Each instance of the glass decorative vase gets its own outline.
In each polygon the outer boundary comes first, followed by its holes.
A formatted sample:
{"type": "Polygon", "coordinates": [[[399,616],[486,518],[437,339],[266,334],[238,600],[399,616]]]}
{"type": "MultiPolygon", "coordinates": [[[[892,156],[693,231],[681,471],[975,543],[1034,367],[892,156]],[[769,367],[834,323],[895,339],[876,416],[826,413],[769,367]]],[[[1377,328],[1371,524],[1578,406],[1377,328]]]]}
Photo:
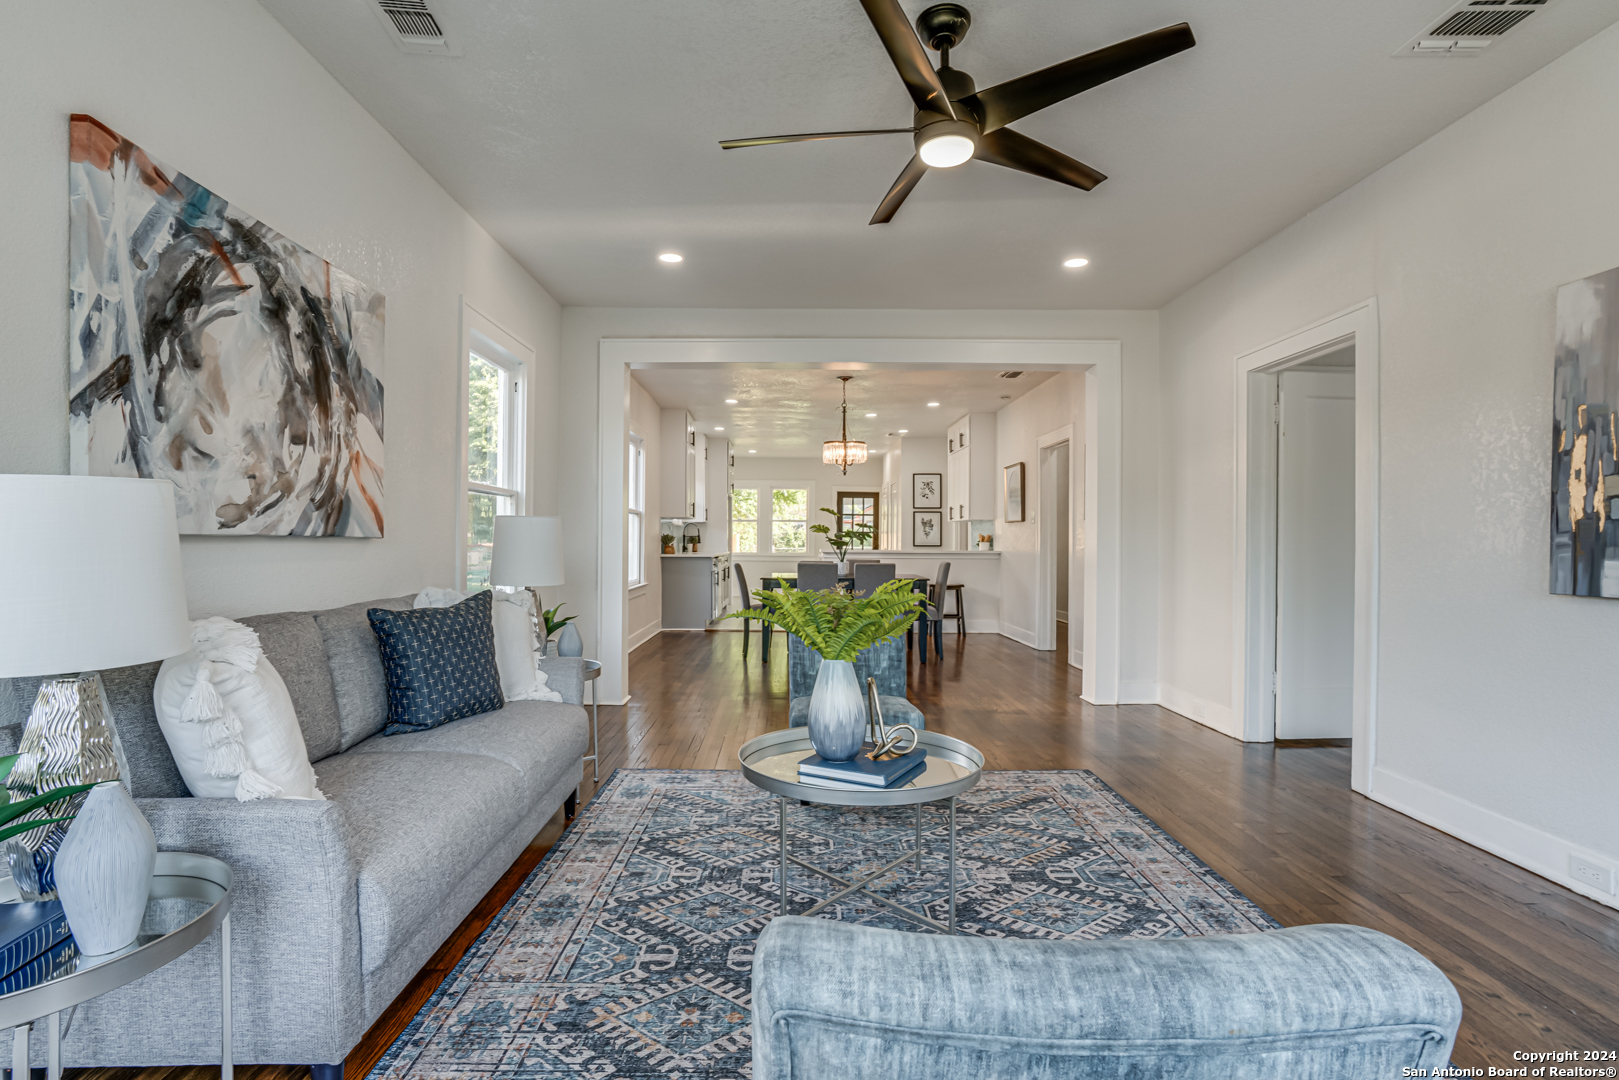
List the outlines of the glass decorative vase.
{"type": "Polygon", "coordinates": [[[816,752],[826,761],[845,761],[853,759],[861,748],[867,724],[865,702],[860,690],[853,662],[823,659],[818,670],[808,709],[808,729],[811,742],[816,752]]]}

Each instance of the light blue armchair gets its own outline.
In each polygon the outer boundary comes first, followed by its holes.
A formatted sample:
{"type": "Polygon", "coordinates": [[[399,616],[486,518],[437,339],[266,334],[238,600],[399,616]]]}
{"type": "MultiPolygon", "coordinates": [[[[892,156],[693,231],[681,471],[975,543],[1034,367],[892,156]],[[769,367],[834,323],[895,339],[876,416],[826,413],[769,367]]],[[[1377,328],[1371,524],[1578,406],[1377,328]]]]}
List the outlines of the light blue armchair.
{"type": "MultiPolygon", "coordinates": [[[[875,678],[884,720],[887,725],[909,724],[918,730],[926,728],[922,712],[906,698],[906,654],[904,642],[898,637],[864,649],[854,661],[858,683],[864,695],[867,676],[875,678]]],[[[803,643],[796,635],[789,635],[789,727],[807,726],[809,703],[822,657],[803,643]]]]}
{"type": "Polygon", "coordinates": [[[1210,1080],[1358,1080],[1428,1074],[1449,1061],[1462,1011],[1456,990],[1435,966],[1409,947],[1372,929],[1345,925],[1317,925],[1264,933],[1160,940],[1046,941],[928,935],[786,915],[772,920],[757,940],[753,964],[753,1080],[1067,1080],[1071,1078],[1210,1080]]]}

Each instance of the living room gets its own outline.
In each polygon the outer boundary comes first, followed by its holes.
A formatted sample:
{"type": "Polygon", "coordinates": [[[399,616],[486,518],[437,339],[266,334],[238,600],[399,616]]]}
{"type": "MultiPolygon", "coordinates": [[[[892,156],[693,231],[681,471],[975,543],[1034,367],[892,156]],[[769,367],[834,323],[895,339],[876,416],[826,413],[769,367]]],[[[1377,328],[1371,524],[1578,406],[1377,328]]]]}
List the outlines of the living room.
{"type": "MultiPolygon", "coordinates": [[[[124,756],[57,837],[70,916],[74,834],[128,805],[154,836],[152,880],[205,895],[189,938],[148,928],[121,965],[83,946],[50,985],[19,989],[0,1048],[19,1068],[116,1070],[119,1078],[235,1066],[259,1076],[568,1075],[1399,1075],[1402,1068],[1614,1070],[1619,1044],[1619,816],[1606,692],[1619,574],[1606,575],[1616,352],[1606,306],[1619,246],[1608,181],[1619,168],[1619,10],[1608,0],[1491,4],[969,4],[819,2],[797,8],[533,6],[502,0],[160,0],[137,6],[72,0],[11,11],[16,48],[0,79],[6,146],[0,478],[11,492],[1,750],[22,755],[42,678],[86,696],[62,715],[109,732],[124,756]],[[916,626],[880,641],[879,710],[966,789],[873,809],[785,796],[744,747],[808,734],[792,714],[834,655],[761,623],[806,563],[846,563],[828,603],[849,603],[862,558],[913,576],[916,626]],[[1289,729],[1288,461],[1277,452],[1283,400],[1311,376],[1343,442],[1333,488],[1305,482],[1303,524],[1335,532],[1309,558],[1335,558],[1332,733],[1289,729]],[[631,462],[675,409],[727,443],[724,488],[805,493],[803,518],[707,499],[699,549],[751,574],[700,632],[664,623],[660,568],[699,517],[634,503],[631,462]],[[505,708],[393,734],[388,639],[469,604],[547,631],[526,688],[497,687],[505,708]],[[234,736],[204,690],[163,704],[158,666],[247,626],[293,709],[305,798],[262,798],[240,766],[228,791],[185,774],[234,736]],[[243,307],[289,270],[357,370],[334,413],[311,379],[279,404],[237,363],[289,342],[315,356],[305,310],[243,307]],[[997,417],[985,519],[919,547],[920,476],[949,475],[954,422],[997,417]],[[1031,112],[1008,137],[988,88],[1141,38],[1031,112]],[[167,205],[208,285],[90,237],[137,234],[129,201],[167,205]],[[885,497],[876,538],[839,552],[814,532],[848,476],[885,497]],[[294,470],[264,490],[259,467],[341,432],[335,486],[294,470]],[[183,311],[191,338],[92,306],[138,279],[145,312],[183,311]],[[218,409],[179,421],[180,398],[134,395],[141,361],[218,409]],[[70,482],[117,482],[180,507],[177,530],[121,495],[73,496],[70,482]],[[1068,446],[1066,532],[1045,463],[1068,446]],[[766,526],[772,550],[738,548],[738,520],[766,526]],[[1019,370],[1042,377],[1029,391],[973,384],[1019,370]],[[767,132],[858,133],[884,134],[777,144],[767,132]],[[979,159],[933,165],[951,136],[979,159]],[[939,385],[938,396],[891,388],[907,375],[939,385]],[[230,467],[207,513],[184,513],[230,467]],[[128,980],[71,997],[117,967],[128,980]]],[[[53,903],[37,827],[11,865],[19,904],[53,903]]]]}

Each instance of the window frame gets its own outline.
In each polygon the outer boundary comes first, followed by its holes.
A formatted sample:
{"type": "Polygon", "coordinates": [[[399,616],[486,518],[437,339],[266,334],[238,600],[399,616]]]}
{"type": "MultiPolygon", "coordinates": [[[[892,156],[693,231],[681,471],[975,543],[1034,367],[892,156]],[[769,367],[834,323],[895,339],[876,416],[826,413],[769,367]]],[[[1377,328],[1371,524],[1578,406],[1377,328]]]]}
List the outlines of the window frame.
{"type": "Polygon", "coordinates": [[[728,496],[728,505],[730,525],[728,537],[728,547],[733,555],[756,556],[769,553],[759,551],[759,523],[762,519],[760,513],[765,503],[760,491],[770,490],[754,483],[732,484],[728,496]],[[755,515],[751,518],[737,516],[735,507],[734,496],[739,491],[753,491],[755,495],[755,515]],[[741,523],[752,523],[755,528],[754,551],[740,551],[736,544],[736,526],[741,523]]]}
{"type": "Polygon", "coordinates": [[[873,530],[872,545],[867,548],[850,547],[849,551],[882,551],[882,518],[883,496],[880,490],[840,490],[836,492],[833,507],[837,512],[835,516],[835,531],[841,531],[843,527],[843,501],[846,497],[857,498],[870,498],[873,504],[869,523],[873,530]]]}
{"type": "Polygon", "coordinates": [[[643,438],[632,432],[627,437],[626,460],[628,470],[626,523],[628,564],[626,571],[627,588],[633,589],[648,585],[646,574],[647,555],[646,516],[646,452],[643,438]]]}
{"type": "MultiPolygon", "coordinates": [[[[814,503],[814,484],[808,481],[788,482],[769,484],[769,500],[761,499],[761,509],[768,509],[767,519],[769,530],[769,555],[810,555],[813,540],[819,535],[809,532],[809,526],[813,523],[814,503]],[[802,549],[777,549],[775,545],[775,525],[777,520],[774,513],[774,496],[777,491],[803,491],[805,495],[805,515],[804,519],[784,518],[782,521],[796,523],[803,521],[805,541],[802,549]]],[[[764,485],[760,485],[761,491],[765,490],[764,485]]]]}
{"type": "Polygon", "coordinates": [[[459,361],[460,419],[456,564],[455,580],[464,591],[475,583],[469,582],[471,539],[470,496],[478,494],[495,497],[497,517],[505,511],[518,516],[528,512],[526,481],[528,451],[529,374],[534,356],[533,350],[470,306],[463,303],[463,330],[459,361]],[[484,361],[500,371],[500,417],[499,484],[470,478],[470,375],[474,358],[484,361]]]}

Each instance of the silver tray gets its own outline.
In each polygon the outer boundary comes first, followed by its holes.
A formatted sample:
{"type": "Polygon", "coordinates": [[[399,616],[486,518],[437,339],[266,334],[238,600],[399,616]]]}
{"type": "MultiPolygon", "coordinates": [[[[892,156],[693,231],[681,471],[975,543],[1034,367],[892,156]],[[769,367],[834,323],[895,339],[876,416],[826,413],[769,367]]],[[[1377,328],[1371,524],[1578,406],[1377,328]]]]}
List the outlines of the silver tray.
{"type": "Polygon", "coordinates": [[[751,783],[773,794],[806,802],[842,806],[901,806],[952,798],[972,788],[980,780],[984,763],[984,755],[968,743],[935,732],[919,732],[920,745],[927,750],[927,765],[921,776],[901,787],[864,791],[826,788],[797,783],[797,763],[814,752],[806,727],[768,733],[748,741],[740,748],[738,756],[743,773],[751,783]]]}

